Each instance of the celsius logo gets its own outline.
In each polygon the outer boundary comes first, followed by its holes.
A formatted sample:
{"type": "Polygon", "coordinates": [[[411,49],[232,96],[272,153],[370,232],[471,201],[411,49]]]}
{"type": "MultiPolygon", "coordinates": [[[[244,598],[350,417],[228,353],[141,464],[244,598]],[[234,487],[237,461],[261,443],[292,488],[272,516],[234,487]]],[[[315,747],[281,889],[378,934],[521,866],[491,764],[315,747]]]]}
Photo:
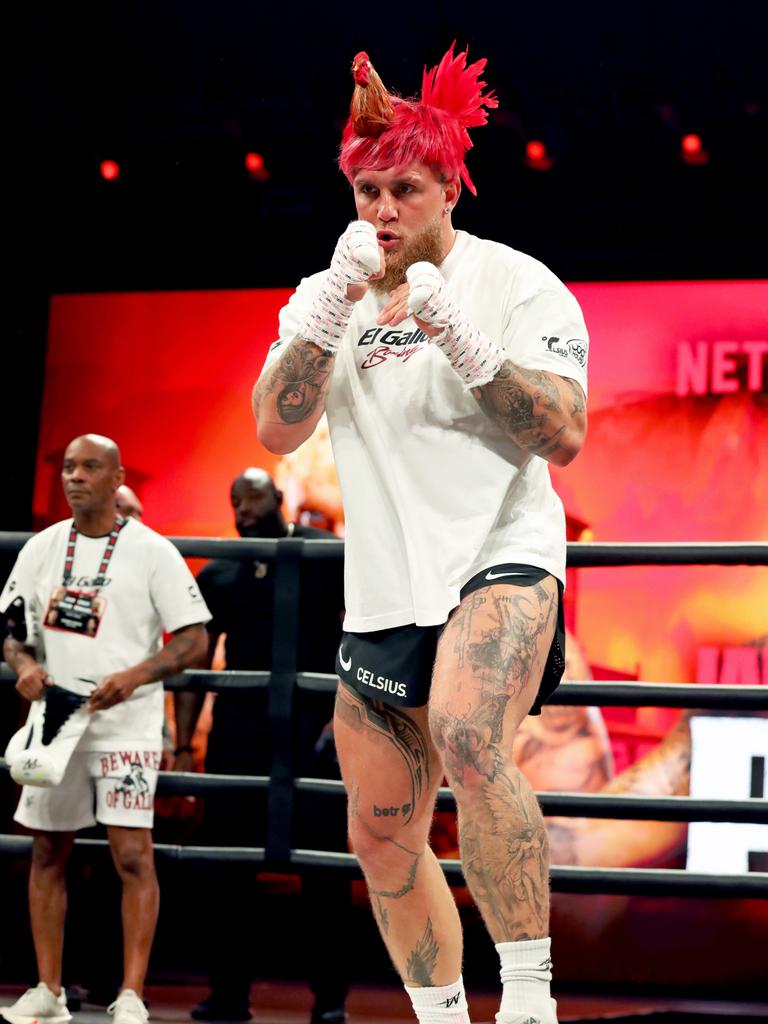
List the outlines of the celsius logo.
{"type": "Polygon", "coordinates": [[[404,698],[407,696],[407,691],[406,684],[380,675],[375,675],[369,670],[360,667],[357,671],[357,680],[362,683],[374,689],[384,691],[396,696],[404,698]]]}
{"type": "Polygon", "coordinates": [[[546,343],[548,350],[564,358],[572,358],[583,368],[586,364],[588,347],[588,343],[586,339],[574,338],[563,341],[558,337],[551,337],[543,336],[541,340],[546,343]]]}

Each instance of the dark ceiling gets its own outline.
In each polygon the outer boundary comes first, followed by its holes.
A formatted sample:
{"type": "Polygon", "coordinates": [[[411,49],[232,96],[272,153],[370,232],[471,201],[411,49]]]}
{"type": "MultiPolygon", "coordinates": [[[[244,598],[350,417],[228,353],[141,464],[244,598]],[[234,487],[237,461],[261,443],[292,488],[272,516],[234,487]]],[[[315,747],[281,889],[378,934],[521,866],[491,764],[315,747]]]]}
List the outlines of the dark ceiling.
{"type": "Polygon", "coordinates": [[[366,48],[388,86],[409,95],[419,89],[422,64],[435,63],[453,38],[470,47],[470,57],[488,56],[487,78],[501,100],[489,126],[474,131],[476,145],[468,161],[480,198],[465,193],[457,213],[458,225],[533,253],[566,279],[758,276],[766,273],[766,50],[768,4],[663,3],[417,4],[298,4],[187,0],[81,4],[22,9],[7,40],[14,78],[11,214],[21,266],[49,290],[285,286],[326,264],[339,230],[353,213],[349,189],[333,163],[349,97],[351,56],[366,48]],[[712,158],[707,165],[687,166],[678,156],[681,133],[699,132],[712,158]],[[544,173],[529,169],[522,158],[526,140],[542,138],[555,156],[554,168],[544,173]],[[270,172],[269,181],[251,181],[242,164],[247,150],[263,153],[270,172]],[[105,183],[97,170],[104,157],[120,162],[121,180],[105,183]]]}
{"type": "Polygon", "coordinates": [[[0,528],[28,528],[50,293],[61,291],[289,286],[327,264],[335,239],[354,212],[348,187],[335,167],[335,153],[350,98],[350,58],[367,49],[388,86],[405,94],[418,91],[422,66],[436,62],[453,39],[488,60],[487,76],[502,104],[488,126],[477,130],[469,164],[480,198],[464,193],[455,219],[458,226],[512,245],[540,258],[565,280],[768,277],[766,50],[768,3],[647,1],[643,4],[589,2],[505,3],[260,3],[256,0],[135,0],[61,3],[12,4],[4,13],[5,60],[10,69],[5,242],[13,271],[4,311],[5,469],[0,528]],[[697,131],[712,156],[708,165],[688,166],[679,159],[680,136],[697,131]],[[532,137],[545,141],[556,161],[545,174],[526,167],[523,146],[532,137]],[[250,181],[242,162],[249,149],[263,153],[271,174],[267,182],[250,181]],[[117,182],[102,181],[97,167],[105,157],[119,161],[123,173],[117,182]]]}

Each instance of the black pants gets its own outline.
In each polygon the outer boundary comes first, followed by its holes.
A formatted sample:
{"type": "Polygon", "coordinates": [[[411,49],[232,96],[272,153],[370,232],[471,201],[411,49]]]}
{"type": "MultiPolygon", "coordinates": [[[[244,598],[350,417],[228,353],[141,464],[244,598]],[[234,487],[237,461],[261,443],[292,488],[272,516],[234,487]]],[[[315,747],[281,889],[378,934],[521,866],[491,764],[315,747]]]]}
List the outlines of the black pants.
{"type": "MultiPolygon", "coordinates": [[[[209,958],[212,994],[220,1001],[239,1006],[247,1006],[252,978],[265,951],[270,950],[276,929],[263,912],[265,900],[260,898],[253,865],[221,864],[211,878],[210,936],[209,958]]],[[[307,870],[301,877],[300,917],[290,931],[295,939],[296,964],[305,964],[307,981],[320,1008],[342,1007],[349,989],[348,952],[343,948],[346,937],[351,942],[351,883],[332,870],[307,870]]],[[[210,773],[249,775],[269,774],[268,736],[261,731],[266,715],[254,719],[254,708],[248,708],[248,715],[231,715],[231,707],[214,709],[214,723],[209,736],[205,770],[210,773]]],[[[203,839],[207,844],[264,846],[267,791],[250,794],[214,794],[206,799],[203,839]]],[[[346,851],[346,803],[342,796],[331,800],[314,798],[302,801],[298,794],[293,846],[346,851]]],[[[318,699],[315,710],[297,709],[297,774],[319,777],[340,777],[330,747],[315,751],[316,742],[325,723],[331,718],[332,694],[305,695],[318,699]]]]}

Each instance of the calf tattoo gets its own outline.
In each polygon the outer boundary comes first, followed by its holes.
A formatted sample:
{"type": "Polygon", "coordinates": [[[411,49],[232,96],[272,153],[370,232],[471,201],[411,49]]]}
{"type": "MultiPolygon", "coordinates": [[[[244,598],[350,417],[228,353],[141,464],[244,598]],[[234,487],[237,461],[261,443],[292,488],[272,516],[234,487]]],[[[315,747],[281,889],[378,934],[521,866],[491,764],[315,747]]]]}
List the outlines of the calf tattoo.
{"type": "Polygon", "coordinates": [[[435,985],[432,979],[439,952],[439,946],[434,937],[431,918],[428,918],[425,931],[407,958],[406,971],[408,980],[413,986],[426,987],[435,985]]]}
{"type": "Polygon", "coordinates": [[[483,786],[480,802],[470,814],[463,815],[459,834],[464,874],[474,898],[486,919],[492,919],[491,930],[497,941],[514,941],[540,937],[545,934],[548,915],[548,851],[547,834],[535,797],[518,773],[499,772],[493,785],[483,786]]]}
{"type": "Polygon", "coordinates": [[[410,856],[410,864],[405,882],[399,889],[391,890],[378,889],[369,883],[369,891],[372,901],[373,909],[383,935],[387,935],[389,931],[389,915],[383,900],[401,900],[413,890],[418,866],[423,854],[410,850],[392,838],[383,836],[370,827],[362,818],[362,823],[371,833],[390,843],[410,856]]]}

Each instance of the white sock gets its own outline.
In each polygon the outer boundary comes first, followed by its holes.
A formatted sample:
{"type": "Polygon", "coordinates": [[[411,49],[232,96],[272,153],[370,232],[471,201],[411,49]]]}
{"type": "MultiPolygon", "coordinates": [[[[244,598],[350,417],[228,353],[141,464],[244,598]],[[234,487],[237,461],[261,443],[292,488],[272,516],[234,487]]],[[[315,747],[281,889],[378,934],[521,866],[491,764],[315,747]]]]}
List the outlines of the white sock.
{"type": "Polygon", "coordinates": [[[496,944],[501,966],[500,974],[503,988],[500,1009],[496,1016],[496,1024],[557,1024],[556,1005],[550,994],[551,970],[550,937],[542,939],[500,943],[496,944]]]}
{"type": "Polygon", "coordinates": [[[420,1024],[470,1024],[470,1022],[462,975],[458,980],[450,985],[438,987],[411,987],[405,986],[420,1024]]]}

